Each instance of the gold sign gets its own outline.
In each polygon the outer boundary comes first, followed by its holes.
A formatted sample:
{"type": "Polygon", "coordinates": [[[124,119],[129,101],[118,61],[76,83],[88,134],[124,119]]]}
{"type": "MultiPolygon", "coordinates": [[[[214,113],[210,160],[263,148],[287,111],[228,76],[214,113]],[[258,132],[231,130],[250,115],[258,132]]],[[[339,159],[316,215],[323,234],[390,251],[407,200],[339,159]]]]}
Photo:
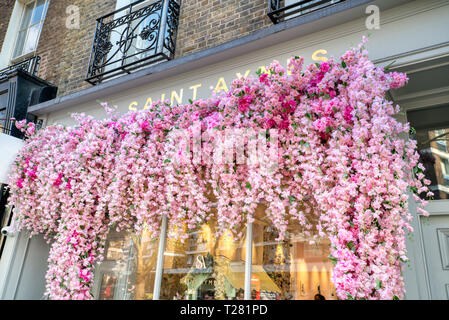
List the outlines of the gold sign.
{"type": "MultiPolygon", "coordinates": [[[[152,103],[158,100],[164,101],[169,100],[171,106],[186,103],[190,100],[196,100],[198,97],[198,90],[206,86],[202,83],[197,83],[190,86],[177,89],[170,89],[168,94],[162,93],[160,97],[153,97],[151,96],[147,97],[145,104],[141,105],[135,100],[129,104],[128,109],[132,111],[136,111],[139,109],[147,110],[152,104],[152,103]]],[[[234,79],[228,79],[226,80],[224,76],[219,76],[215,83],[210,87],[211,91],[216,92],[222,91],[226,92],[229,90],[230,82],[234,79]]],[[[311,57],[313,61],[327,61],[327,50],[323,49],[315,50],[311,57]]],[[[244,73],[238,72],[234,75],[238,78],[247,77],[252,74],[254,75],[257,70],[246,69],[244,73]]],[[[269,73],[265,66],[261,66],[257,69],[264,73],[269,73]]],[[[289,69],[286,73],[290,74],[289,69]]]]}

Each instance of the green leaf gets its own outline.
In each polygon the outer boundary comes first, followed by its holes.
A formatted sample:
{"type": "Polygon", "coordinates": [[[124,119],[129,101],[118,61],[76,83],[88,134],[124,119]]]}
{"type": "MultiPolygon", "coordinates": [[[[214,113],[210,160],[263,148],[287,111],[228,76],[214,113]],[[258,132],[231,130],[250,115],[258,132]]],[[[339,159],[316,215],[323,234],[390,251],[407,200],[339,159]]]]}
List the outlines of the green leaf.
{"type": "Polygon", "coordinates": [[[388,71],[392,66],[395,62],[396,64],[396,60],[393,61],[386,66],[384,67],[384,71],[388,71]]]}
{"type": "Polygon", "coordinates": [[[298,201],[297,200],[294,196],[289,196],[289,201],[291,205],[294,201],[298,201]]]}
{"type": "Polygon", "coordinates": [[[352,251],[355,253],[355,249],[354,245],[352,241],[351,241],[347,243],[347,247],[352,251]]]}
{"type": "Polygon", "coordinates": [[[345,61],[342,61],[341,64],[342,67],[345,68],[348,66],[346,64],[345,61]]]}
{"type": "Polygon", "coordinates": [[[171,162],[171,159],[165,159],[164,162],[165,163],[171,162]]]}
{"type": "Polygon", "coordinates": [[[377,290],[381,289],[382,285],[381,281],[378,279],[376,279],[376,290],[377,290]]]}
{"type": "Polygon", "coordinates": [[[246,182],[246,188],[250,189],[251,191],[252,189],[252,187],[250,183],[248,182],[246,182]]]}

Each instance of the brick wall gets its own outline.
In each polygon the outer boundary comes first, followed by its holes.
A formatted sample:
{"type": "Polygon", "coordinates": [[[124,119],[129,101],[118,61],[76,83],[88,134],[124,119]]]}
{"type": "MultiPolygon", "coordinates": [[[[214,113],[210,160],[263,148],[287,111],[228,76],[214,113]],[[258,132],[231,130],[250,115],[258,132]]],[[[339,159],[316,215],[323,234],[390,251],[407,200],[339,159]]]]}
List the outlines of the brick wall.
{"type": "Polygon", "coordinates": [[[265,0],[182,0],[181,7],[181,11],[177,38],[176,57],[180,57],[185,55],[191,53],[215,46],[249,34],[257,30],[272,24],[267,15],[268,2],[265,0]]]}
{"type": "Polygon", "coordinates": [[[97,18],[115,10],[116,0],[104,0],[100,1],[84,0],[52,0],[48,9],[37,52],[42,58],[38,76],[53,83],[58,86],[58,96],[65,95],[92,86],[83,80],[86,75],[97,18]],[[66,21],[69,15],[66,10],[69,5],[74,5],[79,8],[80,18],[80,29],[70,29],[66,27],[66,21]]]}
{"type": "Polygon", "coordinates": [[[11,14],[14,6],[15,0],[0,0],[0,49],[3,45],[4,37],[5,37],[7,30],[11,14]]]}
{"type": "MultiPolygon", "coordinates": [[[[90,56],[93,37],[97,18],[115,10],[116,0],[50,0],[50,3],[38,45],[37,54],[42,57],[38,76],[58,86],[58,96],[66,95],[92,86],[84,81],[86,74],[90,56]],[[66,20],[69,15],[66,10],[69,5],[78,6],[80,11],[80,29],[66,29],[66,20]]],[[[215,46],[249,34],[259,29],[269,26],[271,22],[267,16],[267,0],[181,0],[181,8],[177,39],[175,58],[215,46]]],[[[11,0],[0,0],[1,7],[0,14],[0,41],[6,32],[7,23],[15,1],[11,0]]]]}

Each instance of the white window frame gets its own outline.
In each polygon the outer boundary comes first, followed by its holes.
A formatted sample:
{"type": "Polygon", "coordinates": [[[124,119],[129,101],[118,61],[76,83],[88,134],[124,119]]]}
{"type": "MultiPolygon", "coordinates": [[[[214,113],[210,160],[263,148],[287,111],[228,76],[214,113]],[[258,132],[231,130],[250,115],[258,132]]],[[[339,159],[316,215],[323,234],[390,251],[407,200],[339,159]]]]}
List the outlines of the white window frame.
{"type": "MultiPolygon", "coordinates": [[[[11,64],[15,63],[32,56],[35,55],[38,47],[40,37],[48,8],[50,0],[44,0],[44,8],[41,17],[39,21],[33,25],[40,24],[37,36],[36,43],[36,47],[31,51],[27,53],[18,56],[14,56],[14,55],[19,37],[20,32],[24,30],[28,30],[31,26],[30,24],[24,29],[21,28],[22,21],[27,7],[30,3],[34,2],[33,14],[38,0],[28,0],[26,1],[20,1],[22,5],[22,10],[20,20],[18,26],[19,26],[16,31],[14,43],[11,54],[10,62],[11,64]]],[[[28,37],[28,31],[24,40],[24,46],[27,41],[28,37]]],[[[32,20],[32,15],[30,19],[32,20]]]]}

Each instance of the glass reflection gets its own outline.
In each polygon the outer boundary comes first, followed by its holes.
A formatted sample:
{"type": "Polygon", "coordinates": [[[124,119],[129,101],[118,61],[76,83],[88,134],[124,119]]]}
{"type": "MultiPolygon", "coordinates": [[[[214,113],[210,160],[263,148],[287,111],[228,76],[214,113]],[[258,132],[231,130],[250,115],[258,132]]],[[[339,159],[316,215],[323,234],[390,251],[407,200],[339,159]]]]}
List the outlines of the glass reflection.
{"type": "Polygon", "coordinates": [[[164,264],[160,298],[166,300],[176,299],[199,300],[220,300],[243,299],[246,236],[236,240],[229,233],[216,237],[216,221],[212,219],[193,231],[187,231],[190,237],[184,242],[168,239],[164,256],[164,264]]]}
{"type": "Polygon", "coordinates": [[[335,291],[331,281],[332,264],[328,258],[330,244],[329,240],[323,239],[318,243],[313,245],[309,244],[310,238],[303,233],[300,226],[293,223],[290,224],[287,235],[283,241],[277,241],[278,233],[265,217],[264,208],[258,208],[253,226],[253,253],[251,287],[251,297],[255,300],[311,300],[336,299],[335,291]]]}
{"type": "Polygon", "coordinates": [[[110,232],[105,248],[105,259],[96,269],[94,288],[94,297],[103,300],[107,299],[134,300],[151,300],[153,296],[155,274],[158,245],[158,239],[152,239],[150,233],[144,230],[141,234],[110,232]]]}
{"type": "MultiPolygon", "coordinates": [[[[445,128],[434,129],[424,128],[416,130],[416,133],[411,136],[411,138],[417,140],[417,144],[420,156],[420,161],[425,167],[425,177],[431,181],[429,188],[434,194],[434,199],[449,199],[449,152],[447,143],[449,138],[449,126],[445,128]]],[[[424,193],[422,197],[426,196],[424,193]]]]}

